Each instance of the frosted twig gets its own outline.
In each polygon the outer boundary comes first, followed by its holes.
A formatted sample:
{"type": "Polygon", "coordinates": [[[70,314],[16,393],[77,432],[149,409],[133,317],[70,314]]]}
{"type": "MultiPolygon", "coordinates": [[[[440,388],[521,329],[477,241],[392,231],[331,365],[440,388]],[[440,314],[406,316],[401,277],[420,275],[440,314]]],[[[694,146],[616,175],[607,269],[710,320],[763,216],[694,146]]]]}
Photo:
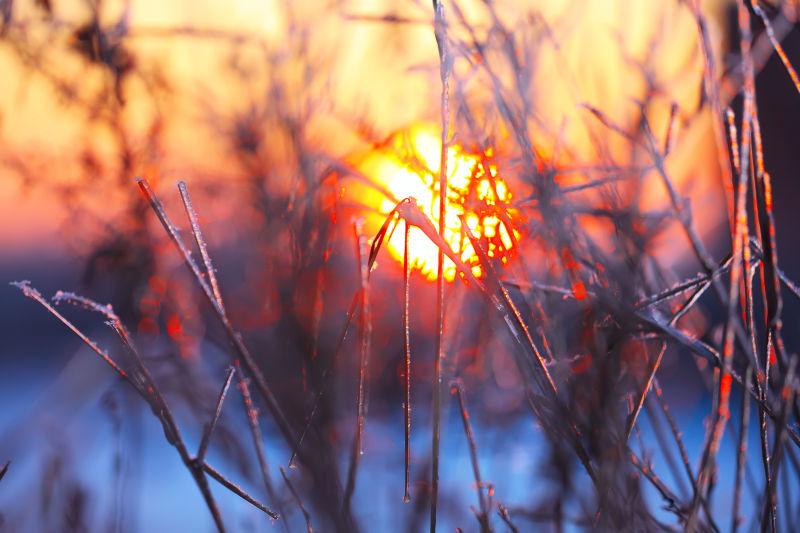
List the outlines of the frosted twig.
{"type": "Polygon", "coordinates": [[[140,178],[136,181],[150,203],[159,220],[172,240],[212,306],[224,328],[232,346],[240,358],[246,370],[253,378],[260,393],[289,446],[299,455],[293,431],[264,376],[242,339],[240,334],[234,330],[225,311],[209,286],[196,263],[191,257],[191,253],[185,245],[177,229],[171,221],[161,203],[145,179],[140,178]]]}
{"type": "Polygon", "coordinates": [[[212,261],[208,252],[207,244],[200,228],[197,214],[192,204],[185,182],[179,180],[178,185],[179,192],[192,228],[192,232],[198,245],[210,284],[211,290],[220,308],[225,311],[224,305],[212,261]]]}
{"type": "Polygon", "coordinates": [[[359,326],[360,345],[358,371],[358,381],[356,426],[354,435],[343,503],[343,509],[349,509],[351,499],[354,492],[358,467],[363,450],[363,436],[367,412],[367,374],[371,344],[372,328],[370,311],[369,288],[369,257],[367,241],[362,232],[361,221],[357,221],[354,225],[354,231],[361,286],[360,294],[361,298],[361,310],[359,326]]]}
{"type": "MultiPolygon", "coordinates": [[[[281,501],[276,494],[271,479],[260,427],[258,419],[259,414],[250,393],[248,379],[243,377],[240,372],[237,382],[237,387],[241,393],[243,405],[253,441],[255,447],[261,475],[268,498],[277,506],[280,513],[285,515],[281,501]]],[[[288,532],[288,523],[285,519],[283,522],[284,530],[288,532]]]]}
{"type": "Polygon", "coordinates": [[[79,338],[113,368],[117,374],[130,384],[148,404],[162,425],[166,439],[177,451],[192,475],[205,501],[217,528],[221,533],[226,530],[215,500],[208,487],[207,481],[188,452],[172,413],[143,363],[127,331],[109,306],[103,306],[87,298],[68,293],[58,293],[58,299],[80,304],[101,313],[109,319],[108,323],[118,335],[136,363],[138,372],[128,374],[115,363],[107,353],[46,301],[36,289],[30,286],[28,281],[11,283],[27,296],[41,305],[64,324],[79,338]]]}
{"type": "Polygon", "coordinates": [[[410,443],[411,421],[411,359],[410,336],[410,274],[409,251],[409,235],[410,227],[407,220],[404,225],[404,244],[403,267],[404,271],[403,282],[403,317],[402,315],[404,338],[404,393],[403,400],[404,422],[404,502],[408,503],[410,499],[409,487],[410,483],[410,443]]]}
{"type": "Polygon", "coordinates": [[[203,463],[202,468],[204,471],[223,486],[267,515],[273,519],[278,519],[279,515],[254,498],[238,485],[228,479],[217,470],[207,463],[203,463]]]}
{"type": "Polygon", "coordinates": [[[235,372],[235,368],[231,366],[227,370],[225,379],[217,400],[214,413],[210,422],[205,425],[196,456],[196,459],[203,463],[210,440],[220,416],[225,398],[235,372]]]}
{"type": "Polygon", "coordinates": [[[91,349],[105,361],[108,365],[112,367],[117,374],[124,379],[128,379],[126,372],[113,361],[105,350],[101,349],[95,342],[90,339],[52,306],[41,294],[40,292],[31,286],[29,281],[25,280],[20,282],[10,282],[11,285],[21,290],[25,296],[37,302],[66,326],[91,349]]]}
{"type": "MultiPolygon", "coordinates": [[[[439,479],[440,444],[443,376],[442,369],[444,354],[445,307],[444,249],[439,246],[437,257],[436,341],[433,386],[431,496],[430,505],[430,533],[436,532],[439,479]]],[[[438,232],[439,238],[444,236],[446,212],[448,180],[448,170],[449,114],[449,83],[452,65],[452,60],[450,56],[444,5],[442,0],[433,0],[434,16],[434,32],[439,56],[441,87],[441,121],[441,137],[439,179],[439,209],[438,232]]]]}
{"type": "Polygon", "coordinates": [[[740,149],[740,173],[735,207],[736,212],[733,236],[733,259],[727,306],[727,319],[723,339],[722,362],[722,372],[719,385],[719,404],[713,415],[713,420],[702,456],[697,483],[698,487],[690,509],[687,525],[688,529],[693,528],[698,505],[709,485],[720,441],[730,414],[729,405],[733,353],[734,349],[734,325],[737,321],[736,310],[744,260],[744,249],[749,241],[747,237],[748,216],[746,206],[749,177],[750,137],[750,126],[754,116],[755,86],[752,59],[750,55],[751,37],[749,13],[742,0],[738,1],[738,17],[743,68],[745,73],[745,97],[742,130],[742,143],[740,149]]]}
{"type": "Polygon", "coordinates": [[[533,355],[537,366],[530,365],[530,360],[526,359],[540,390],[549,394],[551,400],[569,426],[570,441],[584,468],[593,482],[597,482],[596,473],[588,455],[581,441],[580,433],[571,416],[559,399],[557,389],[545,361],[533,340],[527,327],[520,313],[494,268],[485,251],[462,217],[462,227],[479,258],[480,262],[488,277],[494,284],[501,294],[503,299],[499,300],[495,295],[484,289],[496,309],[503,317],[505,322],[516,341],[523,350],[528,351],[533,355]],[[517,328],[521,329],[524,334],[524,341],[521,333],[517,328]]]}

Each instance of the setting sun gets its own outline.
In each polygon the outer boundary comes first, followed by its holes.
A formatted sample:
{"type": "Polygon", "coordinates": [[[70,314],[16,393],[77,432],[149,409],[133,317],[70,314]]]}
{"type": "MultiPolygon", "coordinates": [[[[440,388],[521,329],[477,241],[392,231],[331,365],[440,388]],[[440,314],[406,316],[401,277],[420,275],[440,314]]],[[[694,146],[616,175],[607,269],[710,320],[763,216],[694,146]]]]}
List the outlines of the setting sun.
{"type": "MultiPolygon", "coordinates": [[[[497,169],[491,161],[492,153],[490,149],[482,155],[470,153],[458,145],[452,145],[448,153],[448,185],[444,239],[477,278],[482,275],[479,259],[466,233],[462,229],[462,217],[474,236],[480,240],[489,257],[498,259],[505,265],[520,233],[509,226],[513,212],[509,207],[512,195],[505,181],[497,175],[497,169]]],[[[367,176],[392,195],[381,198],[378,210],[384,216],[389,214],[399,200],[413,196],[424,214],[438,226],[439,200],[438,174],[440,161],[440,140],[433,130],[422,127],[417,127],[393,135],[385,149],[376,151],[367,156],[360,166],[367,176]]],[[[419,228],[412,228],[409,234],[409,254],[411,267],[418,270],[429,279],[436,279],[438,248],[419,228]]],[[[404,242],[404,231],[393,231],[387,243],[389,254],[399,262],[403,262],[404,242]]],[[[446,257],[443,276],[449,281],[454,280],[457,270],[455,264],[446,257]]]]}

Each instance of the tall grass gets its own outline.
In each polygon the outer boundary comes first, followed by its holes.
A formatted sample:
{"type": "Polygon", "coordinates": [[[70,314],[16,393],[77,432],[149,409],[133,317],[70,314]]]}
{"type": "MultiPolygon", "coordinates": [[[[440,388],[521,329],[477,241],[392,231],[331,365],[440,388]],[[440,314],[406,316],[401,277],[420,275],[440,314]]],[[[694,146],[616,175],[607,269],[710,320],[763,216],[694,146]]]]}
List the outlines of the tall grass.
{"type": "MultiPolygon", "coordinates": [[[[414,198],[393,198],[395,209],[380,214],[376,232],[359,216],[374,217],[375,205],[349,205],[338,188],[369,180],[354,162],[324,153],[307,129],[308,108],[295,112],[279,80],[273,78],[262,107],[234,120],[228,140],[246,178],[244,197],[259,217],[259,230],[236,251],[260,257],[262,271],[240,283],[257,304],[248,309],[227,295],[236,276],[214,266],[221,254],[200,228],[216,186],[193,204],[187,184],[178,182],[178,196],[146,176],[138,179],[139,196],[123,171],[132,234],[147,257],[171,257],[185,264],[192,290],[161,291],[159,306],[190,311],[201,328],[198,355],[187,364],[202,366],[204,348],[217,344],[227,355],[224,374],[216,371],[211,388],[185,368],[186,358],[171,357],[169,366],[183,387],[165,387],[149,369],[156,359],[139,349],[137,336],[148,338],[145,317],[160,325],[170,319],[157,311],[148,317],[129,307],[124,314],[85,296],[60,292],[49,301],[27,281],[13,284],[76,335],[149,407],[197,487],[219,532],[237,527],[210,488],[212,480],[290,530],[300,524],[308,531],[371,531],[373,476],[362,457],[384,453],[370,444],[368,419],[402,414],[402,472],[398,472],[397,500],[413,529],[441,529],[442,515],[462,522],[470,509],[472,522],[457,525],[479,531],[582,528],[614,531],[755,529],[792,530],[798,490],[797,355],[783,340],[783,298],[800,298],[796,282],[780,269],[771,177],[764,162],[755,80],[763,41],[773,45],[795,86],[798,78],[780,42],[778,21],[795,21],[790,3],[781,11],[764,3],[736,2],[740,56],[730,75],[720,74],[701,3],[679,2],[695,23],[703,99],[696,109],[682,109],[673,101],[663,125],[653,118],[666,93],[652,63],[636,64],[648,84],[644,100],[632,102],[633,118],[624,122],[595,102],[578,102],[598,156],[596,165],[565,167],[557,131],[549,154],[536,143],[543,128],[530,90],[533,50],[550,40],[558,50],[559,33],[545,22],[511,24],[497,3],[485,2],[468,11],[459,3],[436,0],[424,9],[438,59],[440,154],[434,189],[439,215],[430,219],[414,198]],[[511,205],[497,207],[496,218],[514,238],[507,266],[461,218],[462,241],[471,243],[481,268],[480,277],[444,239],[450,152],[456,144],[477,154],[496,192],[495,169],[520,192],[511,205]],[[716,162],[726,193],[724,213],[699,213],[724,221],[723,239],[698,230],[698,209],[671,173],[682,140],[677,123],[698,121],[710,115],[716,162]],[[518,438],[497,412],[534,424],[546,456],[526,493],[497,498],[500,488],[481,463],[489,455],[481,428],[504,435],[503,447],[518,438]],[[227,456],[255,457],[258,466],[239,469],[244,478],[258,477],[266,502],[209,462],[208,452],[221,442],[230,385],[236,381],[248,430],[232,436],[227,456]],[[468,455],[461,458],[478,507],[445,493],[442,464],[449,413],[457,413],[468,455]],[[697,423],[686,410],[673,409],[661,379],[668,361],[682,372],[666,379],[678,393],[696,375],[711,405],[698,446],[683,436],[697,423]],[[412,272],[408,232],[419,231],[438,248],[436,290],[412,272]],[[55,306],[63,302],[98,312],[118,337],[120,350],[107,348],[55,306]],[[196,453],[170,404],[179,400],[204,418],[196,453]],[[394,231],[405,232],[403,267],[392,265],[384,246],[394,231]],[[413,481],[415,435],[431,432],[418,482],[413,481]],[[178,224],[162,200],[179,196],[187,219],[178,224]],[[665,234],[671,239],[673,264],[654,250],[665,234]],[[400,378],[385,386],[387,361],[397,362],[400,378]],[[266,457],[268,441],[278,442],[288,457],[266,457]],[[641,197],[655,189],[662,203],[647,210],[641,197]],[[457,266],[455,283],[444,280],[445,259],[457,266]],[[285,154],[266,146],[272,134],[284,141],[285,154]],[[755,13],[767,28],[755,37],[750,13],[755,13]],[[419,411],[429,415],[431,428],[411,421],[419,411]],[[268,309],[276,316],[258,322],[254,309],[268,309]],[[724,468],[735,472],[731,484],[719,484],[724,468]],[[750,434],[758,434],[759,451],[748,448],[750,434]],[[193,405],[191,399],[202,391],[217,390],[193,405]],[[741,111],[733,111],[732,97],[742,94],[741,111]]],[[[115,97],[108,125],[127,144],[118,113],[124,108],[124,80],[135,73],[124,58],[124,27],[102,28],[96,8],[89,30],[114,53],[91,58],[107,62],[115,97]]],[[[392,27],[418,22],[398,16],[351,18],[392,27]]],[[[158,268],[152,265],[126,288],[140,292],[158,268]]],[[[298,29],[288,46],[303,56],[306,34],[298,29]]],[[[24,58],[25,40],[18,36],[13,41],[24,58]]]]}

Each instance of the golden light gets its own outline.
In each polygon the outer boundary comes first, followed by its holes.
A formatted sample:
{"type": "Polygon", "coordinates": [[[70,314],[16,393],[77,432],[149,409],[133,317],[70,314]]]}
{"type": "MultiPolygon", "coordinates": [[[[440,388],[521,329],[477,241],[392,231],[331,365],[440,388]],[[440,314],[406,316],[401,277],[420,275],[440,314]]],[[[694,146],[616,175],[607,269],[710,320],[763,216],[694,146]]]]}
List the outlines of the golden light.
{"type": "MultiPolygon", "coordinates": [[[[512,195],[505,181],[497,175],[497,168],[492,162],[492,150],[482,154],[474,154],[457,145],[452,145],[448,152],[448,184],[444,239],[477,278],[483,275],[478,256],[462,226],[462,218],[489,256],[506,264],[520,235],[511,225],[511,218],[516,214],[509,206],[512,195]]],[[[419,126],[394,134],[384,149],[371,152],[358,166],[366,176],[390,194],[380,199],[378,210],[384,217],[390,213],[398,201],[408,197],[414,197],[420,209],[438,228],[439,200],[440,139],[433,129],[419,126]]],[[[409,233],[409,261],[412,268],[420,271],[427,279],[434,280],[437,274],[438,248],[420,229],[412,227],[409,233]]],[[[402,264],[404,253],[404,234],[402,227],[392,232],[386,244],[389,254],[402,264]]],[[[444,276],[449,282],[455,278],[457,270],[453,262],[446,257],[444,267],[444,276]]]]}
{"type": "MultiPolygon", "coordinates": [[[[23,61],[11,40],[0,42],[0,67],[9,88],[0,92],[0,159],[31,161],[29,173],[69,187],[82,183],[86,153],[90,151],[109,176],[130,170],[131,176],[161,169],[166,175],[205,176],[244,172],[219,136],[238,118],[253,115],[271,136],[263,146],[272,166],[285,165],[269,179],[272,190],[288,190],[295,160],[286,156],[285,141],[263,121],[259,110],[304,109],[308,102],[320,102],[323,112],[309,113],[302,122],[313,151],[344,159],[365,147],[356,125],[362,117],[373,137],[383,138],[411,124],[439,119],[438,57],[427,4],[382,0],[349,2],[345,21],[336,3],[319,0],[286,3],[275,0],[239,0],[234,7],[217,2],[104,1],[102,23],[112,30],[126,11],[124,44],[144,73],[156,74],[168,90],[170,112],[164,115],[152,99],[153,82],[130,76],[125,83],[125,112],[118,116],[124,137],[101,128],[57,89],[72,82],[81,102],[102,93],[108,80],[107,68],[78,54],[67,37],[88,19],[85,2],[57,2],[57,17],[47,15],[42,2],[14,2],[13,20],[30,40],[40,59],[23,61]],[[285,104],[259,100],[266,83],[280,87],[285,104]],[[132,169],[126,169],[117,141],[124,138],[136,155],[132,169]],[[377,21],[388,13],[420,23],[386,24],[377,21]],[[39,46],[39,37],[58,36],[48,47],[39,46]],[[264,61],[264,49],[283,62],[264,61]],[[314,84],[302,78],[306,72],[314,72],[314,84]],[[297,49],[300,35],[309,42],[297,49]],[[41,75],[42,65],[54,71],[41,75]]],[[[647,115],[657,137],[666,130],[672,104],[677,102],[682,118],[676,148],[666,165],[680,193],[698,205],[696,218],[699,234],[706,235],[720,227],[715,190],[719,185],[712,115],[701,109],[701,121],[692,118],[702,99],[703,55],[698,48],[696,22],[685,1],[573,0],[507,0],[497,11],[503,25],[519,34],[521,56],[529,66],[524,84],[536,121],[530,125],[531,144],[557,168],[641,162],[624,138],[611,134],[580,105],[586,102],[629,131],[641,122],[636,101],[648,101],[647,115]]],[[[0,245],[19,249],[32,241],[30,235],[57,235],[69,213],[53,188],[23,193],[14,165],[0,165],[0,245]],[[25,239],[15,228],[26,227],[25,239]]],[[[479,74],[468,84],[468,95],[475,108],[492,108],[496,92],[469,56],[456,55],[454,67],[461,78],[474,66],[479,74]]],[[[729,0],[704,0],[716,64],[724,64],[723,45],[729,0]]],[[[465,0],[458,5],[481,38],[494,35],[486,1],[465,0]]],[[[642,198],[647,207],[667,205],[660,186],[644,186],[642,198]]],[[[497,62],[492,68],[506,89],[514,87],[516,76],[497,62]]],[[[664,257],[679,258],[686,245],[677,238],[663,244],[664,257]]],[[[453,39],[468,39],[453,13],[451,32],[453,39]]],[[[561,186],[577,185],[583,177],[571,173],[561,186]]],[[[453,159],[470,158],[470,154],[454,147],[453,159]]],[[[431,157],[430,167],[438,170],[438,153],[431,157]]],[[[382,210],[382,198],[366,204],[382,210]]],[[[515,196],[528,196],[521,183],[515,196]]],[[[416,192],[430,197],[430,186],[416,192]]],[[[612,234],[613,228],[603,228],[595,233],[612,234]]],[[[107,194],[105,190],[93,193],[98,199],[107,194]]]]}

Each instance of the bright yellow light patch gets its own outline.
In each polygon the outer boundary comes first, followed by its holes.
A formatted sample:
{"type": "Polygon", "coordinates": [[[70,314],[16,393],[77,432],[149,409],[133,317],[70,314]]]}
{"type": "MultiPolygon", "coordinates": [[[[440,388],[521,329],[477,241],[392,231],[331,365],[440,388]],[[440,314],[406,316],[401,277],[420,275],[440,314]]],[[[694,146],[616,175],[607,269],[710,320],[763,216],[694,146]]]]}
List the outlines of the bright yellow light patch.
{"type": "MultiPolygon", "coordinates": [[[[497,176],[497,169],[491,162],[491,152],[482,156],[465,152],[461,147],[454,145],[448,151],[448,183],[444,239],[477,278],[483,275],[478,256],[460,224],[462,215],[473,234],[478,238],[490,257],[500,259],[504,265],[520,233],[508,226],[513,211],[509,208],[511,194],[506,183],[497,176]]],[[[414,128],[395,135],[389,142],[386,150],[375,151],[367,157],[361,166],[366,175],[392,195],[381,200],[379,211],[385,215],[391,212],[397,201],[414,196],[419,207],[438,227],[439,197],[440,139],[433,131],[423,128],[414,128]]],[[[438,247],[420,230],[413,227],[409,233],[409,258],[411,267],[418,270],[430,280],[437,278],[438,247]]],[[[404,231],[401,223],[385,244],[391,256],[402,263],[404,250],[404,231]]],[[[450,282],[456,277],[456,265],[445,257],[444,276],[450,282]]]]}

